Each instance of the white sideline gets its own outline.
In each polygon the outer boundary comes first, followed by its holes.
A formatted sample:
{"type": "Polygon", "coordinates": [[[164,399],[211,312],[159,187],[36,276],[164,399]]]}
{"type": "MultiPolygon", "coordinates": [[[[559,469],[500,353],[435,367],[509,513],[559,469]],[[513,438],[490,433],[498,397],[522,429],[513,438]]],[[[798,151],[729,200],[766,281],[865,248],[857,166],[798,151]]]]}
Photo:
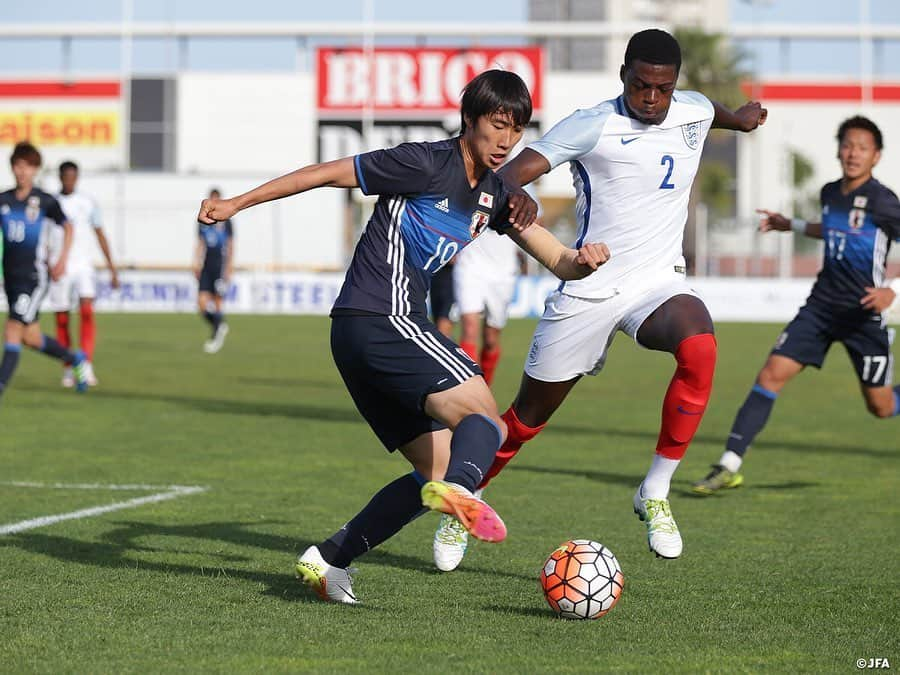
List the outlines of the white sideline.
{"type": "Polygon", "coordinates": [[[0,525],[0,536],[26,531],[64,521],[91,517],[110,512],[173,499],[183,496],[205,492],[209,488],[201,486],[181,486],[177,485],[163,486],[135,485],[71,484],[56,483],[52,484],[25,482],[0,482],[0,486],[58,489],[158,490],[165,490],[153,494],[101,506],[92,507],[71,512],[35,518],[4,525],[0,525]]]}

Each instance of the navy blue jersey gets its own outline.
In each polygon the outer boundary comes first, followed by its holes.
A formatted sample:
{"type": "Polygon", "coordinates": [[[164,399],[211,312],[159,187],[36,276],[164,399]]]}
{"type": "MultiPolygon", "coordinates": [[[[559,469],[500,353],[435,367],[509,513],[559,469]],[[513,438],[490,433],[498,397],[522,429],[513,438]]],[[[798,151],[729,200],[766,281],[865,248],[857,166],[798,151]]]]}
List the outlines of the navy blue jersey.
{"type": "Polygon", "coordinates": [[[891,190],[873,178],[847,195],[842,194],[840,180],[825,185],[821,192],[822,218],[822,235],[825,243],[824,263],[809,298],[810,302],[827,305],[832,311],[841,314],[871,314],[871,310],[862,310],[858,302],[866,294],[865,287],[878,287],[884,284],[886,261],[892,240],[900,240],[900,202],[891,190]]]}
{"type": "Polygon", "coordinates": [[[198,223],[198,235],[205,245],[205,256],[203,264],[204,269],[220,270],[224,262],[226,248],[233,236],[232,222],[229,218],[224,221],[208,224],[198,223]]]}
{"type": "Polygon", "coordinates": [[[390,316],[426,314],[425,300],[432,275],[487,227],[503,232],[508,226],[508,193],[500,178],[490,170],[486,170],[474,188],[469,184],[460,147],[460,139],[456,137],[438,142],[406,143],[393,148],[361,154],[355,157],[356,176],[363,193],[380,195],[372,215],[356,247],[340,293],[333,308],[334,313],[344,313],[348,310],[390,316]]]}
{"type": "Polygon", "coordinates": [[[49,231],[51,224],[61,225],[67,220],[57,200],[49,194],[35,187],[23,201],[16,198],[15,189],[0,193],[0,227],[3,237],[3,273],[6,278],[28,279],[37,277],[40,268],[46,265],[49,231]]]}

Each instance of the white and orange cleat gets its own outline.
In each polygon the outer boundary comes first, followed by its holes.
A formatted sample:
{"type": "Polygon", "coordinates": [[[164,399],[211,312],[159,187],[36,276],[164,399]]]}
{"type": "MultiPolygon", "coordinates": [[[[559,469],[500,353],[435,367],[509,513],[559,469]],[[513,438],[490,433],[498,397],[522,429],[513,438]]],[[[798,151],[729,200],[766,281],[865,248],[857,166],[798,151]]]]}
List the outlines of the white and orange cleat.
{"type": "Polygon", "coordinates": [[[451,515],[459,521],[468,533],[477,539],[489,542],[500,542],[506,538],[507,528],[502,520],[492,507],[460,485],[444,481],[431,481],[424,484],[421,492],[423,505],[432,510],[451,515]]]}

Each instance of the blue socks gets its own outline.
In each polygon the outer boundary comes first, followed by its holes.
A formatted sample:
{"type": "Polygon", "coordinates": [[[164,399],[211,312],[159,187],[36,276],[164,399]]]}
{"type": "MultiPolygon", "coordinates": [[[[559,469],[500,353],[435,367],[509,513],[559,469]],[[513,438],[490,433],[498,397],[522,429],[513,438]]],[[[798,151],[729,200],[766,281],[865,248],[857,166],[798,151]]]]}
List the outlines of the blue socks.
{"type": "Polygon", "coordinates": [[[37,350],[47,355],[62,361],[67,365],[71,365],[75,359],[74,354],[64,347],[55,339],[43,334],[42,346],[37,350]]]}
{"type": "Polygon", "coordinates": [[[497,451],[502,443],[502,435],[500,429],[494,421],[482,414],[472,414],[465,417],[452,433],[450,460],[445,480],[462,486],[472,492],[479,486],[493,463],[497,451]]]}
{"type": "Polygon", "coordinates": [[[726,443],[726,448],[740,456],[744,455],[750,444],[766,424],[778,394],[755,384],[742,406],[739,410],[726,443]]]}
{"type": "Polygon", "coordinates": [[[893,390],[894,400],[894,409],[893,416],[897,416],[900,415],[900,385],[896,385],[893,390]]]}
{"type": "Polygon", "coordinates": [[[0,394],[5,389],[17,366],[21,355],[21,345],[17,344],[5,343],[2,360],[0,363],[0,394]]]}
{"type": "Polygon", "coordinates": [[[415,471],[397,479],[380,490],[357,515],[327,540],[318,545],[321,555],[326,562],[337,567],[345,568],[355,559],[391,537],[425,510],[423,506],[420,491],[425,479],[415,471]]]}
{"type": "Polygon", "coordinates": [[[219,326],[223,320],[223,316],[221,312],[215,312],[205,311],[202,316],[209,322],[213,329],[213,332],[217,331],[219,326]]]}

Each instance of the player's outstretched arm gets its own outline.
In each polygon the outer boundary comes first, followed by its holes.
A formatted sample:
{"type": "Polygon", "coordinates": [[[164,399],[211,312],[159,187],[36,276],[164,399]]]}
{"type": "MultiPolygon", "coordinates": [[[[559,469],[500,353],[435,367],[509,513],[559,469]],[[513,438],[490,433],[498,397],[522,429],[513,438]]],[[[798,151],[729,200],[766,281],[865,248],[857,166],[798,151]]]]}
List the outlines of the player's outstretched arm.
{"type": "Polygon", "coordinates": [[[715,113],[712,127],[747,132],[751,131],[764,124],[767,118],[767,110],[757,101],[749,101],[734,111],[720,103],[712,101],[715,113]]]}
{"type": "Polygon", "coordinates": [[[245,193],[229,199],[203,199],[198,217],[199,221],[208,224],[227,219],[244,209],[262,203],[290,196],[320,187],[357,187],[358,183],[352,157],[307,166],[272,180],[245,193]]]}
{"type": "Polygon", "coordinates": [[[589,275],[610,258],[610,251],[605,243],[587,243],[577,250],[566,247],[550,232],[543,227],[535,226],[521,232],[510,232],[509,235],[520,247],[537,260],[561,280],[567,281],[580,279],[589,275]]]}
{"type": "Polygon", "coordinates": [[[550,164],[544,156],[533,150],[526,148],[499,170],[498,174],[510,192],[509,201],[510,216],[509,221],[516,230],[521,232],[534,223],[537,217],[537,203],[521,188],[550,170],[550,164]]]}
{"type": "Polygon", "coordinates": [[[788,231],[792,230],[810,237],[821,239],[822,235],[821,223],[811,223],[802,219],[795,218],[789,219],[781,214],[763,209],[757,209],[757,213],[760,214],[759,230],[762,232],[775,231],[788,231]]]}

